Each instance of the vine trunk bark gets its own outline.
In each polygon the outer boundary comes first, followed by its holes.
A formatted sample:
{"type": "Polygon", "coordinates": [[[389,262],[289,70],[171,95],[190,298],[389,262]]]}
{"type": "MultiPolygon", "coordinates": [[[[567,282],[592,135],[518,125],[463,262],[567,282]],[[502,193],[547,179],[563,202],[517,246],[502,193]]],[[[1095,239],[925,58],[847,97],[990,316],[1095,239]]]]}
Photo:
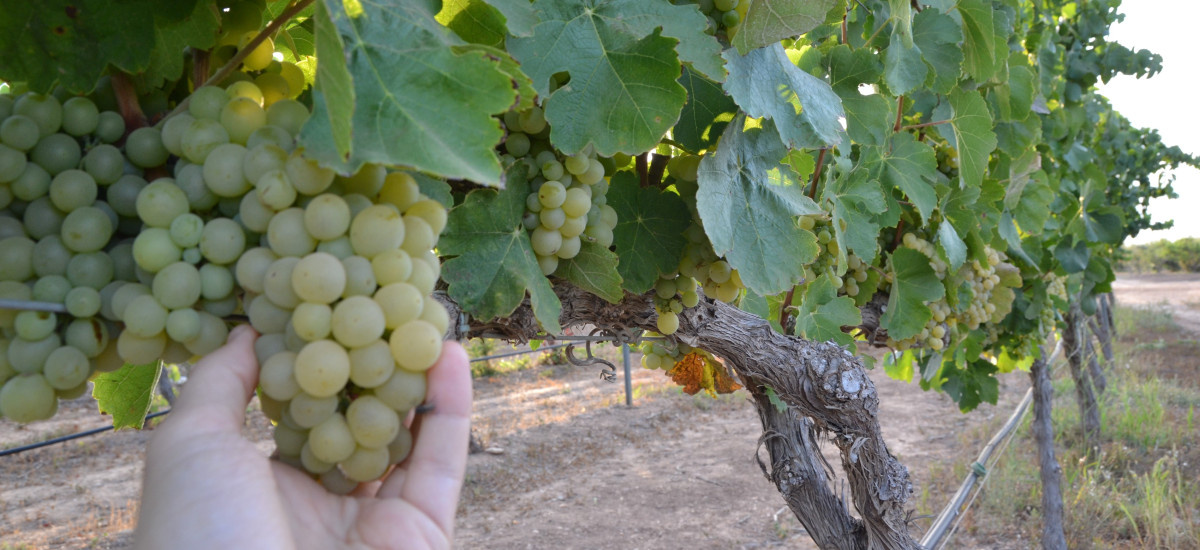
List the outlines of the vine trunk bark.
{"type": "Polygon", "coordinates": [[[1061,476],[1061,469],[1055,455],[1052,423],[1051,419],[1053,392],[1049,375],[1049,366],[1042,358],[1033,363],[1030,372],[1030,376],[1033,387],[1033,408],[1034,416],[1032,427],[1038,451],[1042,489],[1042,547],[1046,550],[1067,550],[1063,525],[1063,503],[1060,484],[1061,476]]]}
{"type": "MultiPolygon", "coordinates": [[[[771,456],[771,470],[768,475],[780,490],[792,510],[823,549],[917,549],[920,545],[908,534],[906,503],[913,490],[907,470],[886,448],[878,419],[878,395],[861,361],[837,345],[809,341],[775,332],[767,321],[729,305],[706,298],[680,314],[680,327],[673,337],[721,357],[751,391],[764,426],[763,442],[771,456]],[[818,488],[828,477],[817,465],[824,463],[814,441],[820,436],[828,436],[838,449],[858,519],[850,515],[844,502],[826,489],[818,488]],[[769,386],[788,407],[790,418],[761,397],[769,386]]],[[[634,330],[656,331],[656,316],[650,295],[627,295],[615,305],[570,285],[560,284],[554,288],[562,304],[560,322],[563,327],[590,325],[617,335],[627,335],[634,330]]],[[[495,322],[470,322],[466,328],[453,328],[451,337],[488,336],[523,342],[539,337],[539,327],[527,302],[506,318],[495,322]]],[[[445,299],[452,318],[458,318],[461,308],[445,299]]]]}
{"type": "Polygon", "coordinates": [[[1101,426],[1099,407],[1092,379],[1085,364],[1087,360],[1087,343],[1084,338],[1083,323],[1083,314],[1074,306],[1066,315],[1063,333],[1063,343],[1075,389],[1076,396],[1080,411],[1080,415],[1085,446],[1090,454],[1100,442],[1101,426]]]}

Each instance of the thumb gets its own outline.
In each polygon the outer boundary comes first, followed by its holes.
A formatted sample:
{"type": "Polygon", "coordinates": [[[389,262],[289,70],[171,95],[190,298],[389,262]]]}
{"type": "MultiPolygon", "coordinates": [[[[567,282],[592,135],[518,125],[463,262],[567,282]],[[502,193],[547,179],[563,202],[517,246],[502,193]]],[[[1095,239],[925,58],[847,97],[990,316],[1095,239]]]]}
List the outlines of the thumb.
{"type": "Polygon", "coordinates": [[[192,367],[172,413],[171,417],[189,417],[178,423],[199,429],[203,426],[220,431],[239,431],[244,421],[245,408],[251,398],[258,379],[258,365],[253,346],[258,334],[248,325],[241,325],[231,331],[226,344],[203,358],[192,367]]]}

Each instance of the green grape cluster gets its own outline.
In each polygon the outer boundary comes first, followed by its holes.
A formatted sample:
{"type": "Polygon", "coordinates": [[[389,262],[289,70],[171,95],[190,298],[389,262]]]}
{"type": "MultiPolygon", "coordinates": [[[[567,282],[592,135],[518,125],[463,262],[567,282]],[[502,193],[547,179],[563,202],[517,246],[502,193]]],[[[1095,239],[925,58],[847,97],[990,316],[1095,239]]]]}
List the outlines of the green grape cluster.
{"type": "Polygon", "coordinates": [[[752,0],[673,0],[674,4],[695,4],[701,12],[708,17],[708,25],[704,31],[708,34],[718,34],[727,35],[729,31],[740,23],[745,12],[746,6],[752,0]]]}
{"type": "Polygon", "coordinates": [[[549,145],[549,127],[540,108],[534,107],[521,113],[510,111],[503,117],[508,133],[504,144],[507,161],[527,163],[531,175],[531,192],[527,199],[523,225],[530,233],[531,243],[543,273],[548,276],[556,271],[561,260],[570,260],[578,254],[585,239],[607,248],[612,244],[618,214],[607,203],[608,182],[605,163],[591,151],[565,157],[549,145]]]}
{"type": "Polygon", "coordinates": [[[678,314],[685,308],[695,307],[699,301],[699,294],[697,290],[697,282],[690,277],[673,274],[659,276],[654,286],[654,303],[657,315],[657,327],[660,333],[667,335],[673,334],[678,330],[679,324],[678,314]]]}
{"type": "Polygon", "coordinates": [[[286,97],[269,104],[255,84],[240,79],[226,88],[204,87],[191,94],[187,112],[168,119],[161,129],[139,128],[128,135],[123,150],[110,145],[124,133],[119,116],[100,113],[82,97],[60,104],[51,96],[0,97],[0,199],[0,297],[63,304],[69,314],[0,310],[0,414],[22,423],[53,416],[57,399],[82,395],[91,373],[160,360],[181,361],[213,351],[227,339],[226,317],[242,313],[259,333],[260,395],[264,412],[276,423],[275,438],[281,459],[317,475],[330,490],[347,491],[358,482],[376,479],[407,455],[412,440],[402,421],[425,397],[425,372],[437,361],[450,318],[431,295],[441,270],[434,248],[447,220],[446,207],[424,195],[412,174],[371,164],[345,178],[301,156],[294,139],[310,114],[306,106],[286,97]]]}
{"type": "Polygon", "coordinates": [[[1001,253],[990,247],[986,247],[987,261],[971,260],[954,272],[949,272],[949,265],[941,257],[932,243],[914,233],[906,233],[902,239],[902,246],[922,253],[929,259],[931,267],[940,281],[954,292],[964,288],[969,292],[970,300],[960,300],[955,308],[944,297],[936,302],[928,303],[933,315],[917,336],[901,341],[889,339],[888,345],[896,349],[906,349],[910,347],[927,347],[936,351],[945,348],[947,335],[956,330],[973,330],[1000,320],[994,318],[999,308],[1011,305],[1000,302],[1005,299],[1001,294],[992,292],[1002,284],[996,268],[1003,263],[1001,253]]]}
{"type": "MultiPolygon", "coordinates": [[[[731,304],[745,287],[737,270],[725,260],[716,255],[701,225],[695,219],[683,233],[688,241],[677,269],[678,276],[692,278],[702,288],[705,295],[731,304]]],[[[682,289],[687,285],[681,285],[682,289]]]]}
{"type": "MultiPolygon", "coordinates": [[[[1041,277],[1047,284],[1046,292],[1048,296],[1055,297],[1064,303],[1068,301],[1066,286],[1067,277],[1064,275],[1057,275],[1053,273],[1046,273],[1041,277]]],[[[1039,318],[1043,333],[1051,330],[1056,324],[1056,308],[1053,303],[1048,301],[1041,310],[1039,318]]]]}
{"type": "MultiPolygon", "coordinates": [[[[643,367],[652,370],[660,369],[666,371],[671,370],[679,360],[695,349],[682,342],[678,342],[676,347],[670,347],[659,341],[644,340],[639,345],[639,349],[643,354],[641,362],[643,367]]],[[[648,332],[644,336],[657,337],[662,335],[648,332]]]]}
{"type": "Polygon", "coordinates": [[[823,275],[828,275],[835,286],[841,293],[851,297],[857,297],[860,291],[859,284],[868,280],[870,266],[853,253],[847,254],[847,270],[841,277],[837,273],[838,244],[834,230],[828,217],[823,215],[805,215],[798,218],[799,227],[814,233],[821,248],[816,259],[805,267],[805,281],[813,281],[823,275]]]}
{"type": "MultiPolygon", "coordinates": [[[[263,95],[260,101],[265,107],[283,98],[295,99],[303,92],[307,85],[303,70],[297,64],[287,61],[277,61],[274,57],[275,52],[273,40],[268,36],[247,54],[242,63],[243,72],[235,72],[227,83],[238,80],[251,81],[260,89],[263,95]]],[[[266,7],[265,0],[222,0],[217,4],[221,12],[221,25],[216,47],[211,51],[209,64],[211,68],[222,66],[237,53],[247,47],[249,42],[258,34],[263,25],[266,7]]]]}

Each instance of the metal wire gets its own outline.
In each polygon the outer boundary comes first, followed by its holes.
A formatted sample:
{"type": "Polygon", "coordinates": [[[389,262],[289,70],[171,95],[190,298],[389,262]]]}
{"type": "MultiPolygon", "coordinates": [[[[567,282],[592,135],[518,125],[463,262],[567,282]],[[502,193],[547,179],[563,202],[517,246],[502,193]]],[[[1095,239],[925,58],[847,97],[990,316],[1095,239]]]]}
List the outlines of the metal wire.
{"type": "Polygon", "coordinates": [[[60,303],[26,300],[4,299],[0,299],[0,309],[21,310],[40,311],[44,311],[56,313],[68,313],[66,306],[60,303]]]}
{"type": "MultiPolygon", "coordinates": [[[[113,425],[94,429],[63,436],[31,444],[4,450],[0,450],[0,457],[12,455],[44,447],[109,431],[114,429],[113,425]]],[[[149,420],[155,418],[168,414],[172,409],[168,409],[145,416],[145,420],[149,420]]]]}

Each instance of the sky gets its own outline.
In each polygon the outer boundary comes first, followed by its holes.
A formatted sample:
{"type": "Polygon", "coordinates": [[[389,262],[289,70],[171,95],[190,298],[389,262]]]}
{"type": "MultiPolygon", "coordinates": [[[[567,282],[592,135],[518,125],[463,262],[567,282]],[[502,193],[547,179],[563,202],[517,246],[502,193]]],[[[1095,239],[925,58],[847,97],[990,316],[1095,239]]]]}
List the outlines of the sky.
{"type": "MultiPolygon", "coordinates": [[[[1136,126],[1158,129],[1166,145],[1177,145],[1185,152],[1200,156],[1200,109],[1195,106],[1196,91],[1200,84],[1200,65],[1195,52],[1196,21],[1200,21],[1200,0],[1124,0],[1119,10],[1126,15],[1125,20],[1111,27],[1109,39],[1135,50],[1145,48],[1163,56],[1163,71],[1148,80],[1119,75],[1099,88],[1102,94],[1109,98],[1114,107],[1136,126]]],[[[1143,231],[1135,238],[1126,240],[1126,244],[1139,244],[1163,239],[1174,240],[1186,237],[1200,237],[1200,170],[1187,167],[1176,170],[1174,188],[1179,195],[1177,199],[1156,199],[1151,202],[1150,211],[1154,221],[1175,220],[1175,228],[1161,231],[1143,231]]]]}

